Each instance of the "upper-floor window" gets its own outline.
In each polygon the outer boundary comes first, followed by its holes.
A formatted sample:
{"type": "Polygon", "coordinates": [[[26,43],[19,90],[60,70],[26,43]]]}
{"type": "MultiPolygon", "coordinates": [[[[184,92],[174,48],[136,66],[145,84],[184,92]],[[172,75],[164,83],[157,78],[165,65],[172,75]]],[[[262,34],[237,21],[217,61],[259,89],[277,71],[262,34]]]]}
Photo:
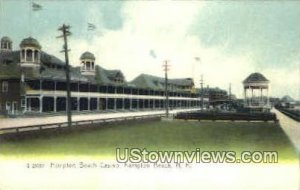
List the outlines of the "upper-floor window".
{"type": "Polygon", "coordinates": [[[7,81],[3,81],[2,84],[2,92],[8,92],[8,82],[7,81]]]}

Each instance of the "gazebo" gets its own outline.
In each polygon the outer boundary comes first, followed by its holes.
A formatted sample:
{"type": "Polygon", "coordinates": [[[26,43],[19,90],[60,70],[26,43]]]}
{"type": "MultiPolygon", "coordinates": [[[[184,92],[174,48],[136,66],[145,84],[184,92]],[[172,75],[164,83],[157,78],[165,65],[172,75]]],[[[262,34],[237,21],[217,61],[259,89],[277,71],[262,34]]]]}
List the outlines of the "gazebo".
{"type": "Polygon", "coordinates": [[[260,73],[252,73],[243,81],[244,91],[244,107],[251,112],[267,112],[270,110],[269,101],[269,80],[264,76],[260,73]]]}

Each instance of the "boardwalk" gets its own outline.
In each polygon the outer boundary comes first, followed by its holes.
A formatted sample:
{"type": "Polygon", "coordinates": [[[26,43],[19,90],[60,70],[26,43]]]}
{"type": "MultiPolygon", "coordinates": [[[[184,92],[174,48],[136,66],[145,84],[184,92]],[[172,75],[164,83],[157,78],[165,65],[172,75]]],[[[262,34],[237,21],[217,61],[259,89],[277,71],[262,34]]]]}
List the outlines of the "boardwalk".
{"type": "Polygon", "coordinates": [[[300,123],[294,120],[283,114],[277,110],[272,111],[275,113],[276,113],[277,117],[278,118],[280,122],[280,126],[282,127],[285,132],[289,137],[295,148],[297,149],[298,155],[300,155],[300,123]]]}
{"type": "MultiPolygon", "coordinates": [[[[67,122],[67,117],[65,116],[48,116],[50,117],[45,117],[25,118],[6,118],[0,119],[0,128],[7,128],[18,127],[34,125],[39,125],[46,124],[67,122]]],[[[157,114],[161,114],[165,113],[164,109],[159,111],[150,111],[130,112],[109,113],[85,114],[81,115],[74,115],[72,118],[73,121],[81,121],[92,120],[110,118],[114,118],[130,116],[137,116],[146,115],[157,114]]],[[[170,113],[174,113],[182,111],[187,111],[196,110],[194,109],[177,109],[179,110],[174,110],[170,111],[170,113]]]]}

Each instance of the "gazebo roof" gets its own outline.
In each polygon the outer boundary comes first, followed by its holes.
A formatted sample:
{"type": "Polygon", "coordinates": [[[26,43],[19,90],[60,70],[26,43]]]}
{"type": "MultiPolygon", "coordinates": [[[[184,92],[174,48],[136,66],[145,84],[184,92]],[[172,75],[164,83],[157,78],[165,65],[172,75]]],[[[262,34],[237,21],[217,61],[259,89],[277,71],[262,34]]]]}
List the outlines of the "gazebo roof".
{"type": "Polygon", "coordinates": [[[269,82],[269,80],[264,76],[260,73],[253,73],[249,75],[243,82],[244,84],[247,83],[258,83],[269,82]]]}

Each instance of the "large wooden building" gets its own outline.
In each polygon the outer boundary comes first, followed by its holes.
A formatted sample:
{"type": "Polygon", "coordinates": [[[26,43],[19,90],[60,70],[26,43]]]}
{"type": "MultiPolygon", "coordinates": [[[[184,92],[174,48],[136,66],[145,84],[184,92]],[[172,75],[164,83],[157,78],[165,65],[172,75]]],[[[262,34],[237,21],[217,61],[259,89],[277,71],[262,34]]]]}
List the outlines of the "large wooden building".
{"type": "MultiPolygon", "coordinates": [[[[0,62],[0,113],[5,114],[21,115],[29,113],[58,112],[66,112],[66,79],[65,70],[66,66],[64,62],[54,56],[42,51],[42,47],[36,39],[30,37],[21,41],[18,50],[13,50],[13,44],[9,37],[4,37],[1,39],[0,62]]],[[[79,57],[78,67],[74,67],[70,66],[71,90],[71,107],[72,111],[76,111],[127,110],[156,109],[163,109],[165,105],[164,79],[159,77],[143,74],[139,75],[133,81],[127,82],[123,74],[120,70],[107,70],[96,64],[96,58],[91,52],[85,52],[79,57]]],[[[171,108],[188,108],[200,106],[200,97],[195,93],[193,80],[189,78],[181,79],[170,79],[168,84],[169,104],[171,108]]]]}

